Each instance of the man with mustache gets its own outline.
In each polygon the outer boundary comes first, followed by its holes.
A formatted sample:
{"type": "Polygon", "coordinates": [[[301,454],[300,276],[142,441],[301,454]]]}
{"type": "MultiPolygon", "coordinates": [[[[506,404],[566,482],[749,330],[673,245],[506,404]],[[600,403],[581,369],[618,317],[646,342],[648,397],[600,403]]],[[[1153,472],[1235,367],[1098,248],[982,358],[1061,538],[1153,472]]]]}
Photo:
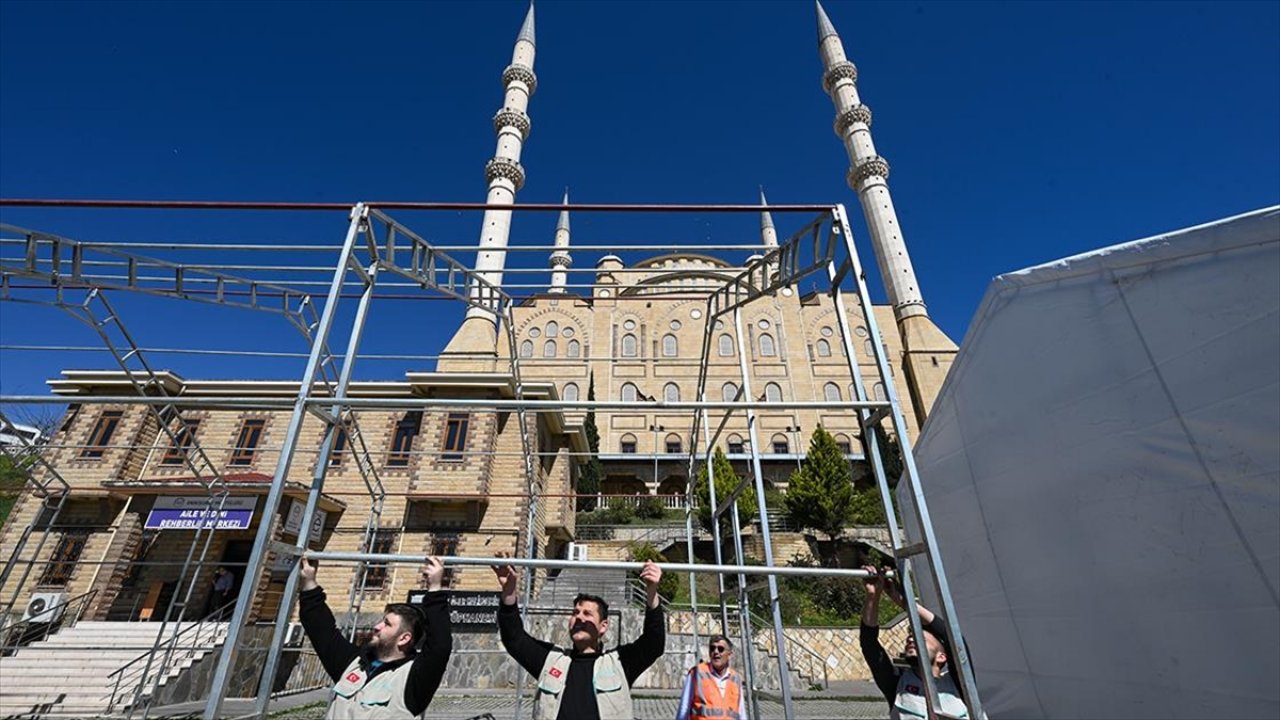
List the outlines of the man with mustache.
{"type": "Polygon", "coordinates": [[[502,594],[497,620],[504,648],[528,672],[539,680],[533,720],[633,720],[635,716],[630,689],[635,680],[663,654],[665,649],[665,622],[657,587],[663,573],[658,565],[646,561],[640,575],[646,586],[647,602],[643,632],[636,641],[604,651],[604,638],[609,626],[607,602],[598,597],[584,594],[577,595],[569,625],[572,648],[563,649],[529,636],[524,629],[517,605],[518,574],[512,566],[494,566],[502,594]]]}
{"type": "Polygon", "coordinates": [[[335,695],[325,715],[326,719],[354,719],[413,718],[425,711],[441,683],[452,648],[448,593],[442,591],[444,568],[440,558],[429,557],[423,572],[428,591],[421,607],[400,603],[388,605],[381,620],[363,646],[359,647],[348,641],[338,629],[333,614],[327,605],[324,591],[316,582],[317,562],[304,559],[300,568],[299,614],[303,627],[325,670],[335,682],[335,695]]]}
{"type": "MultiPolygon", "coordinates": [[[[890,599],[904,609],[907,605],[898,584],[873,566],[863,566],[869,574],[864,580],[865,599],[860,632],[861,650],[877,685],[890,704],[890,720],[929,717],[925,695],[921,657],[913,636],[907,638],[903,654],[911,667],[905,668],[895,667],[878,639],[878,606],[881,595],[888,595],[890,599]]],[[[939,697],[940,711],[950,718],[969,718],[955,665],[951,661],[945,640],[946,634],[944,621],[929,609],[917,603],[926,645],[927,671],[933,676],[939,697]]]]}

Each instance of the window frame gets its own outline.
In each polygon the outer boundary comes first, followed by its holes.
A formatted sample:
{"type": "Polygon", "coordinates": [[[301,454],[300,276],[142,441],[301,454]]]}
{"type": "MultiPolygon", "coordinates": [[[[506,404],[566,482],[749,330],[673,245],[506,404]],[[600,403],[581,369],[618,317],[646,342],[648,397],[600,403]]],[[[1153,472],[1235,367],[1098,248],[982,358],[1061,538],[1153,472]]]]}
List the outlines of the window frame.
{"type": "Polygon", "coordinates": [[[464,462],[470,422],[470,412],[451,412],[447,414],[441,441],[441,451],[440,460],[444,462],[464,462]]]}
{"type": "Polygon", "coordinates": [[[201,418],[184,418],[180,420],[179,428],[174,432],[169,444],[159,462],[160,466],[176,466],[185,464],[189,453],[195,444],[195,436],[201,424],[201,418]]]}
{"type": "Polygon", "coordinates": [[[86,442],[85,446],[79,455],[80,459],[101,459],[108,449],[112,438],[123,422],[124,410],[104,409],[98,416],[86,442]]]}
{"type": "Polygon", "coordinates": [[[403,418],[397,422],[393,431],[391,443],[385,464],[388,468],[408,467],[412,461],[414,440],[421,431],[422,411],[411,411],[407,412],[403,418]]]}
{"type": "Polygon", "coordinates": [[[67,588],[92,533],[88,528],[72,528],[62,533],[37,583],[37,587],[54,588],[67,588]]]}
{"type": "Polygon", "coordinates": [[[242,422],[231,456],[228,462],[228,466],[241,466],[252,465],[258,447],[265,432],[266,418],[245,418],[242,422]],[[246,439],[246,434],[256,429],[256,433],[252,435],[251,440],[246,439]]]}
{"type": "MultiPolygon", "coordinates": [[[[390,584],[392,570],[389,562],[370,562],[366,565],[363,581],[364,590],[386,590],[390,584]]],[[[395,549],[400,533],[399,529],[393,528],[378,528],[374,532],[369,551],[376,554],[394,554],[395,549]]]]}

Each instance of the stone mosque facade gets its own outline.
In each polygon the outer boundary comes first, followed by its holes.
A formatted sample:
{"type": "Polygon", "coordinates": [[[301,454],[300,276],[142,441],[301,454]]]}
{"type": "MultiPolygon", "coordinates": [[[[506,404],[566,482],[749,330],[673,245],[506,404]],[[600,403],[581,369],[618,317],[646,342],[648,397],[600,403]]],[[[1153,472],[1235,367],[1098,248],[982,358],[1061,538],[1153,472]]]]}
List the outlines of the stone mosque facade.
{"type": "MultiPolygon", "coordinates": [[[[512,399],[517,395],[507,353],[517,354],[525,399],[585,399],[593,380],[597,400],[695,400],[705,320],[705,293],[692,290],[737,274],[727,260],[691,253],[653,257],[626,268],[615,255],[599,260],[590,292],[568,292],[566,276],[574,252],[568,211],[560,215],[550,262],[551,287],[514,309],[515,348],[495,338],[493,318],[478,308],[470,311],[432,370],[411,372],[395,382],[355,382],[352,396],[423,399],[424,411],[360,411],[361,434],[388,494],[378,516],[344,439],[329,457],[319,458],[322,422],[308,416],[279,512],[264,519],[261,503],[280,459],[278,447],[290,418],[287,411],[201,409],[184,413],[191,437],[203,446],[236,497],[254,509],[249,527],[215,531],[186,616],[197,617],[216,566],[243,563],[260,522],[272,522],[274,540],[296,540],[296,512],[318,462],[328,467],[315,546],[329,550],[491,556],[500,551],[527,555],[524,444],[511,411],[431,409],[432,398],[512,399]]],[[[151,619],[176,591],[178,569],[194,531],[156,528],[150,520],[161,504],[206,493],[144,406],[76,403],[77,397],[124,395],[132,386],[120,372],[67,370],[49,385],[71,405],[51,443],[48,460],[74,489],[56,527],[50,527],[39,497],[24,495],[0,531],[0,557],[9,557],[28,531],[50,533],[16,607],[34,592],[96,593],[86,619],[151,619]]],[[[890,302],[875,308],[881,338],[871,337],[857,306],[848,306],[857,363],[870,378],[872,342],[886,347],[898,396],[911,428],[923,423],[957,348],[929,319],[887,186],[888,165],[871,143],[871,113],[857,96],[856,75],[827,16],[818,6],[818,41],[839,135],[850,158],[849,184],[857,192],[890,302]]],[[[745,306],[742,338],[753,397],[781,401],[850,400],[849,372],[830,296],[788,287],[745,306]]],[[[691,413],[638,408],[597,412],[604,493],[675,496],[685,492],[689,452],[704,441],[690,436],[691,413]]],[[[529,412],[537,490],[543,497],[531,537],[538,557],[561,557],[577,535],[572,497],[577,465],[588,452],[581,411],[529,412]]],[[[495,119],[498,148],[486,167],[489,205],[512,205],[525,178],[519,157],[529,129],[529,101],[536,88],[534,15],[531,7],[516,40],[512,63],[503,74],[504,102],[495,119]]],[[[780,490],[805,453],[810,433],[820,424],[833,433],[856,465],[863,455],[853,411],[763,409],[757,417],[765,480],[780,490]]],[[[177,397],[297,397],[297,382],[189,379],[167,372],[163,379],[177,397]]],[[[741,383],[737,331],[731,324],[714,327],[706,398],[732,399],[741,383]]],[[[512,212],[496,207],[485,212],[476,269],[489,281],[501,285],[512,212]]],[[[367,607],[402,599],[421,582],[417,567],[373,566],[365,579],[367,607]]],[[[251,619],[271,617],[287,574],[273,556],[260,580],[251,619]]],[[[741,413],[728,423],[719,443],[745,474],[750,442],[741,413]]],[[[495,590],[489,568],[455,569],[454,588],[495,590]]],[[[357,582],[354,567],[333,566],[321,580],[343,594],[357,582]]],[[[761,253],[778,243],[771,217],[761,217],[761,253]]],[[[0,593],[12,593],[22,573],[14,573],[0,593]]]]}

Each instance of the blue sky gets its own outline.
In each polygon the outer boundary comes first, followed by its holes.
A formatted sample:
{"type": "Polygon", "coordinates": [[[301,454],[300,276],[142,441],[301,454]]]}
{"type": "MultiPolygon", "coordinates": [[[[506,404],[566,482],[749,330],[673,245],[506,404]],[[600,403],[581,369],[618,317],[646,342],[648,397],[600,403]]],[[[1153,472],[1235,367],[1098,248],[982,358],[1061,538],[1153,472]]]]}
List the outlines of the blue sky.
{"type": "MultiPolygon", "coordinates": [[[[859,92],[875,114],[873,137],[892,167],[890,185],[930,313],[959,342],[992,275],[1280,202],[1280,3],[829,3],[824,4],[859,72],[859,92]]],[[[483,201],[483,165],[494,151],[491,117],[501,104],[500,79],[526,8],[524,2],[426,3],[73,3],[0,2],[0,195],[7,197],[328,201],[387,200],[483,201]]],[[[865,260],[873,264],[855,197],[843,182],[848,162],[831,126],[834,109],[821,88],[813,6],[807,2],[541,2],[537,4],[538,88],[529,108],[534,127],[521,160],[529,176],[519,202],[558,202],[565,186],[584,203],[753,203],[761,183],[774,203],[847,203],[865,260]]],[[[346,226],[342,215],[237,214],[1,208],[2,221],[86,240],[338,243],[346,226]]],[[[130,328],[145,346],[301,351],[302,339],[277,318],[180,302],[117,297],[130,328]]],[[[664,219],[576,214],[573,241],[592,244],[756,242],[756,218],[703,215],[664,219]]],[[[377,306],[366,350],[435,353],[450,336],[460,311],[453,303],[387,301],[377,306]]],[[[52,308],[0,302],[0,344],[97,345],[96,337],[52,308]]],[[[107,367],[105,355],[12,351],[0,353],[0,393],[42,393],[43,381],[62,367],[107,367]]],[[[298,359],[245,361],[166,354],[156,363],[192,377],[298,377],[298,359]]],[[[396,215],[440,245],[475,243],[479,214],[400,213],[396,215]]],[[[517,214],[512,244],[550,244],[555,216],[517,214]]],[[[405,367],[369,363],[360,376],[394,375],[405,367]]],[[[546,256],[525,253],[508,264],[546,267],[546,256]]],[[[801,217],[778,218],[781,231],[801,217]]]]}

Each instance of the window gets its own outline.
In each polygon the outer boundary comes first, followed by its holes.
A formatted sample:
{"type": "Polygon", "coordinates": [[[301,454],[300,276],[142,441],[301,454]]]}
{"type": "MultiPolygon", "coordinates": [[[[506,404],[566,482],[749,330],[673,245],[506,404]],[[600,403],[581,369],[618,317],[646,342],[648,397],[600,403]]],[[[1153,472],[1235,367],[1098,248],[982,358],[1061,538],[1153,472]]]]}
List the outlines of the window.
{"type": "Polygon", "coordinates": [[[101,413],[91,432],[86,446],[79,456],[83,458],[102,458],[114,433],[118,427],[123,416],[123,411],[117,410],[108,410],[101,413]]]}
{"type": "Polygon", "coordinates": [[[620,441],[620,452],[624,454],[636,454],[636,437],[632,434],[628,433],[623,435],[620,441]]]}
{"type": "Polygon", "coordinates": [[[776,355],[774,341],[772,335],[766,333],[760,335],[759,342],[760,356],[772,356],[776,355]]]}
{"type": "Polygon", "coordinates": [[[567,383],[563,389],[562,396],[565,401],[577,401],[579,397],[579,387],[574,383],[567,383]]]}
{"type": "Polygon", "coordinates": [[[574,358],[579,357],[581,353],[579,340],[571,340],[567,345],[566,351],[567,357],[574,358]]]}
{"type": "Polygon", "coordinates": [[[832,402],[839,402],[842,398],[839,386],[834,383],[825,383],[824,390],[824,400],[832,402]]]}
{"type": "Polygon", "coordinates": [[[789,444],[787,438],[783,435],[777,434],[772,437],[772,449],[774,454],[789,454],[789,444]]]}
{"type": "Polygon", "coordinates": [[[422,411],[410,411],[397,423],[393,437],[389,456],[386,464],[390,467],[404,467],[409,465],[414,437],[420,432],[422,411]]]}
{"type": "Polygon", "coordinates": [[[831,350],[830,343],[825,339],[819,339],[816,344],[816,352],[819,357],[831,357],[831,350]]]}
{"type": "Polygon", "coordinates": [[[338,426],[329,458],[329,467],[341,466],[348,443],[348,434],[346,426],[338,426]]]}
{"type": "Polygon", "coordinates": [[[637,357],[637,341],[635,336],[631,334],[625,334],[622,339],[622,357],[637,357]]]}
{"type": "Polygon", "coordinates": [[[556,338],[559,334],[559,329],[557,321],[552,321],[547,324],[545,334],[549,338],[556,338]]]}
{"type": "Polygon", "coordinates": [[[83,552],[89,536],[89,530],[72,530],[64,533],[59,540],[48,563],[45,568],[40,578],[38,585],[48,587],[65,587],[68,583],[83,552]]]}
{"type": "Polygon", "coordinates": [[[637,389],[635,385],[631,383],[624,383],[621,389],[621,400],[624,402],[635,402],[637,399],[637,389]]]}
{"type": "Polygon", "coordinates": [[[880,382],[876,382],[874,385],[873,390],[875,400],[882,401],[887,400],[887,397],[884,384],[880,382]]]}
{"type": "Polygon", "coordinates": [[[782,395],[781,388],[775,383],[770,382],[765,387],[765,400],[768,402],[782,402],[782,395]]]}
{"type": "Polygon", "coordinates": [[[562,337],[567,338],[571,338],[575,333],[573,326],[566,326],[561,332],[562,337]]]}
{"type": "Polygon", "coordinates": [[[728,452],[731,454],[743,454],[745,449],[743,439],[740,435],[732,434],[727,437],[728,452]]]}
{"type": "Polygon", "coordinates": [[[522,358],[528,358],[533,356],[533,344],[531,340],[526,339],[520,344],[519,356],[522,358]]]}
{"type": "Polygon", "coordinates": [[[265,427],[266,419],[247,419],[242,424],[229,465],[251,465],[265,427]]]}
{"type": "Polygon", "coordinates": [[[666,334],[662,340],[662,355],[665,357],[674,357],[678,356],[678,344],[676,336],[672,334],[666,334]]]}
{"type": "Polygon", "coordinates": [[[852,446],[849,436],[842,434],[837,434],[834,439],[842,454],[846,455],[846,456],[852,453],[852,446]]]}
{"type": "Polygon", "coordinates": [[[441,460],[446,461],[463,461],[469,425],[469,413],[449,413],[446,423],[441,460]]]}
{"type": "Polygon", "coordinates": [[[548,340],[544,343],[543,350],[543,357],[550,358],[556,357],[557,351],[557,342],[554,340],[548,340]]]}
{"type": "Polygon", "coordinates": [[[868,338],[869,339],[864,340],[864,350],[868,356],[874,356],[874,345],[872,340],[868,338]]]}
{"type": "Polygon", "coordinates": [[[81,412],[82,405],[78,404],[69,405],[66,413],[59,427],[58,432],[68,432],[81,412]]]}
{"type": "MultiPolygon", "coordinates": [[[[374,534],[369,551],[376,554],[391,554],[395,552],[399,532],[389,529],[377,529],[374,534]]],[[[388,563],[383,562],[369,562],[366,567],[365,576],[365,589],[381,589],[387,586],[389,573],[388,563]]]]}
{"type": "Polygon", "coordinates": [[[719,335],[718,344],[719,356],[734,356],[734,343],[733,338],[726,334],[719,335]]]}
{"type": "Polygon", "coordinates": [[[200,423],[200,419],[182,419],[178,428],[174,432],[169,445],[161,460],[161,465],[181,465],[186,461],[187,455],[194,443],[194,438],[200,423]]]}
{"type": "Polygon", "coordinates": [[[726,402],[734,402],[737,398],[738,388],[733,382],[727,382],[722,387],[722,399],[726,402]]]}
{"type": "Polygon", "coordinates": [[[678,454],[682,452],[682,444],[680,436],[673,434],[669,434],[665,439],[665,452],[671,454],[678,454]]]}
{"type": "Polygon", "coordinates": [[[678,402],[680,399],[679,387],[674,383],[667,383],[664,387],[664,401],[669,402],[678,402]]]}
{"type": "MultiPolygon", "coordinates": [[[[460,537],[457,535],[437,535],[432,538],[431,545],[431,555],[438,557],[454,556],[457,555],[460,543],[460,537]]],[[[443,582],[446,587],[450,587],[455,574],[455,568],[452,566],[446,566],[444,570],[444,575],[443,582]]]]}

